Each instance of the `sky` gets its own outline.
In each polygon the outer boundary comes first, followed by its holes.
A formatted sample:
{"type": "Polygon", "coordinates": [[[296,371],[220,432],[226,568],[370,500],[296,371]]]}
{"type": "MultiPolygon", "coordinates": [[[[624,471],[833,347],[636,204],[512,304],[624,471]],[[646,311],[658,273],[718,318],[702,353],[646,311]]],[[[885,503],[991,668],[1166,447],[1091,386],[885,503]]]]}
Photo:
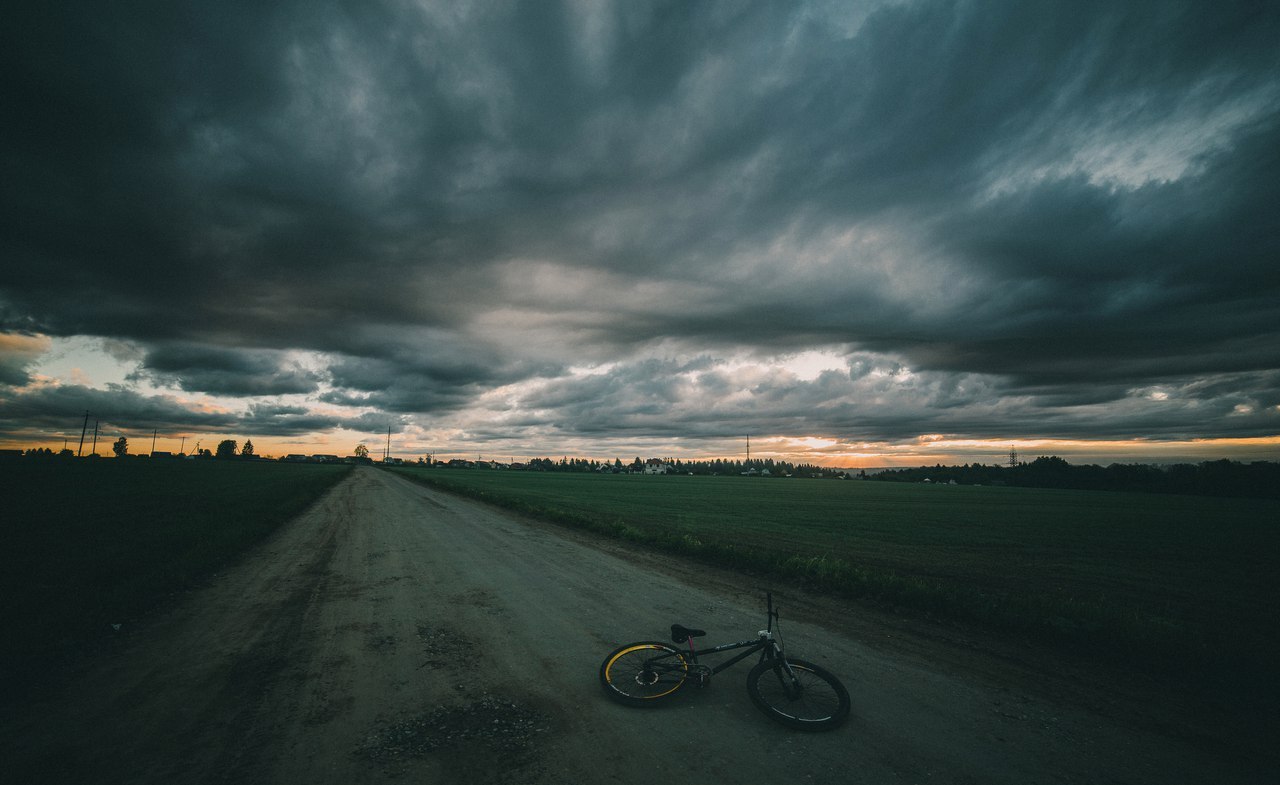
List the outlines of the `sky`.
{"type": "Polygon", "coordinates": [[[136,453],[252,439],[259,454],[350,453],[358,442],[405,457],[744,457],[748,437],[752,456],[845,467],[1005,461],[1011,449],[1093,463],[1280,458],[1280,6],[1273,3],[957,2],[189,2],[166,0],[120,4],[29,4],[8,14],[0,47],[0,447],[77,447],[87,411],[102,454],[122,434],[136,453]]]}

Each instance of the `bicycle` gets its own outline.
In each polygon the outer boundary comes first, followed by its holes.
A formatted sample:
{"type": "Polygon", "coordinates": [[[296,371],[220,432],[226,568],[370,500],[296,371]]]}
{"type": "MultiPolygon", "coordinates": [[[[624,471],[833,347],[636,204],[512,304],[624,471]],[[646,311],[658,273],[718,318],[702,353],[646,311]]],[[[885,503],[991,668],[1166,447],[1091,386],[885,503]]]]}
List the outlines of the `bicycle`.
{"type": "Polygon", "coordinates": [[[674,624],[670,627],[672,643],[689,645],[687,651],[656,641],[639,641],[622,646],[608,655],[601,664],[599,676],[602,687],[610,698],[628,706],[645,707],[652,706],[671,696],[692,678],[701,687],[707,686],[712,676],[757,653],[761,658],[747,675],[747,691],[754,705],[772,719],[792,728],[809,731],[833,730],[847,719],[850,709],[850,695],[838,678],[819,665],[785,655],[778,612],[774,607],[771,593],[767,593],[767,629],[758,631],[757,638],[696,650],[692,639],[707,635],[705,631],[674,624]],[[698,658],[744,648],[742,652],[713,668],[701,663],[698,658]]]}

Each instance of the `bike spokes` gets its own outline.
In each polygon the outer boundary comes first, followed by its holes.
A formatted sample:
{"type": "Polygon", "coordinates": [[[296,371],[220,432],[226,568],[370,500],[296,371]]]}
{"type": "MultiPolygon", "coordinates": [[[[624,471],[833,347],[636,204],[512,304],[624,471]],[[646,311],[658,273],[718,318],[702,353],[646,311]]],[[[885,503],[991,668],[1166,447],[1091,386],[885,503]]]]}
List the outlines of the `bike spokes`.
{"type": "Polygon", "coordinates": [[[675,692],[684,682],[688,675],[688,666],[681,653],[665,644],[646,642],[625,646],[611,654],[601,666],[600,680],[610,697],[631,705],[642,705],[675,692]]]}
{"type": "Polygon", "coordinates": [[[820,667],[804,661],[790,659],[761,663],[748,676],[748,691],[754,703],[771,718],[789,726],[806,730],[824,730],[836,727],[848,716],[850,705],[848,693],[835,677],[820,667]]]}

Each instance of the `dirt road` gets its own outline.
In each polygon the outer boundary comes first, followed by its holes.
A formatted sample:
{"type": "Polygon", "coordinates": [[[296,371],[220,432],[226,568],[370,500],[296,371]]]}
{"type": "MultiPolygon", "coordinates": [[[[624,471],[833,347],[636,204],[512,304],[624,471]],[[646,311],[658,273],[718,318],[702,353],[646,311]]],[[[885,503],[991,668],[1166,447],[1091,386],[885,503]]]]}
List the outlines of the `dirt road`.
{"type": "Polygon", "coordinates": [[[312,508],[231,570],[132,630],[58,689],[47,690],[21,715],[2,719],[6,783],[378,783],[382,782],[647,783],[665,777],[721,783],[1082,783],[1263,782],[1270,761],[1254,761],[1178,725],[1176,718],[1147,719],[1056,672],[1040,677],[1033,666],[972,652],[957,660],[956,645],[914,638],[891,625],[856,621],[850,609],[794,593],[780,601],[788,650],[827,666],[844,679],[853,697],[852,719],[835,733],[806,735],[777,726],[753,708],[745,691],[745,664],[651,712],[607,702],[596,682],[602,656],[623,641],[660,637],[672,621],[705,628],[716,643],[750,637],[763,624],[762,600],[749,581],[604,545],[421,487],[385,472],[361,467],[312,508]]]}

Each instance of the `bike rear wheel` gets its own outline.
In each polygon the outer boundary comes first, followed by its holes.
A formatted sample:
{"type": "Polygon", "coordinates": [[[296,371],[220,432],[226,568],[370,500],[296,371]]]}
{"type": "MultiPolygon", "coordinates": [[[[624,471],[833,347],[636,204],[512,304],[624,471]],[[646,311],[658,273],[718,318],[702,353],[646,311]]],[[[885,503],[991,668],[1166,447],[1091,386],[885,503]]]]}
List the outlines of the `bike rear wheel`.
{"type": "Polygon", "coordinates": [[[650,706],[671,695],[683,685],[689,674],[688,662],[680,650],[661,642],[645,641],[625,645],[609,654],[602,663],[599,674],[601,685],[609,697],[621,703],[632,706],[650,706]]]}
{"type": "Polygon", "coordinates": [[[835,676],[821,667],[803,660],[774,658],[763,661],[755,666],[748,675],[748,692],[754,704],[769,717],[789,727],[807,731],[823,731],[835,729],[847,719],[850,709],[850,698],[846,689],[835,676]]]}

